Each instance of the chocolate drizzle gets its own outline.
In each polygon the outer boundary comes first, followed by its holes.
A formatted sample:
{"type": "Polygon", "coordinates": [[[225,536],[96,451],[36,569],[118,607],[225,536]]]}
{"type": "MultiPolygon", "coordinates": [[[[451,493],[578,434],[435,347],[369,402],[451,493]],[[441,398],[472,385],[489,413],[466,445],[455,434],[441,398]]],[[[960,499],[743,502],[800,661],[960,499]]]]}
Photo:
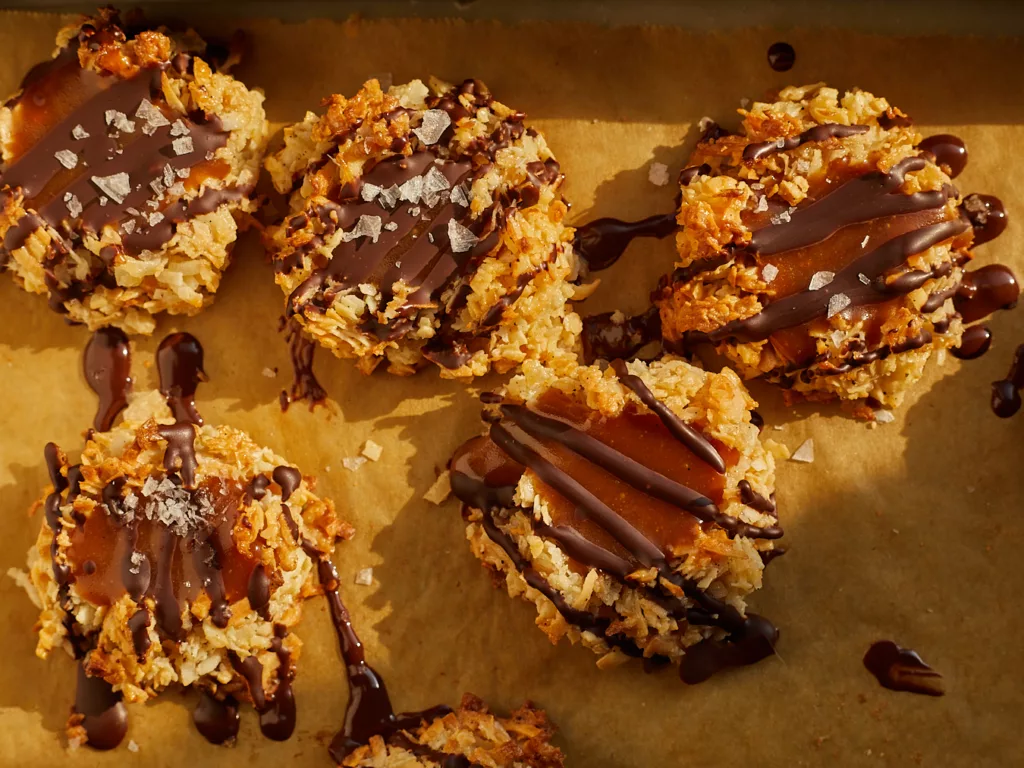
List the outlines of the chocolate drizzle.
{"type": "Polygon", "coordinates": [[[908,692],[941,697],[945,692],[945,686],[941,675],[925,663],[916,652],[901,647],[890,641],[880,641],[873,644],[864,657],[863,661],[865,666],[876,678],[882,686],[891,690],[908,692]]]}
{"type": "MultiPolygon", "coordinates": [[[[641,529],[640,510],[651,515],[656,504],[665,503],[706,523],[720,525],[728,534],[777,539],[783,532],[777,528],[758,528],[722,514],[712,499],[640,463],[634,449],[627,455],[608,439],[626,427],[611,421],[592,436],[592,418],[582,410],[573,411],[564,395],[547,393],[534,409],[507,403],[500,407],[501,419],[491,423],[488,435],[470,441],[457,452],[450,463],[452,490],[466,506],[481,510],[483,530],[506,554],[529,585],[548,597],[567,621],[635,657],[644,653],[631,638],[611,631],[611,620],[571,607],[519,551],[516,542],[499,527],[497,517],[514,508],[517,482],[527,469],[545,489],[552,523],[532,520],[535,534],[557,541],[569,557],[587,567],[596,568],[645,593],[677,619],[697,625],[714,625],[726,630],[726,641],[705,640],[687,651],[680,673],[685,682],[699,682],[721,667],[754,662],[772,653],[778,631],[768,622],[752,614],[745,617],[729,605],[713,597],[674,571],[664,548],[641,529]],[[644,588],[628,578],[638,568],[655,568],[659,578],[644,588]],[[635,498],[619,491],[617,499],[601,477],[615,477],[635,498]],[[623,510],[635,510],[636,524],[623,516],[623,510]],[[693,604],[677,597],[682,592],[693,604]],[[579,526],[573,519],[597,528],[579,526]]],[[[725,468],[721,453],[702,436],[673,429],[674,421],[660,414],[644,428],[657,424],[683,449],[707,465],[712,478],[725,468]]],[[[631,381],[626,382],[642,399],[659,405],[649,390],[631,381]]],[[[677,467],[685,461],[681,456],[664,459],[677,467]]]]}
{"type": "Polygon", "coordinates": [[[743,160],[749,162],[757,161],[780,151],[791,150],[810,142],[823,142],[832,139],[839,139],[867,132],[870,126],[862,125],[848,125],[825,123],[811,128],[798,135],[776,140],[748,144],[743,150],[743,160]]]}
{"type": "Polygon", "coordinates": [[[1020,287],[1013,272],[1006,266],[999,264],[991,264],[965,274],[953,298],[956,311],[960,314],[965,324],[975,322],[1001,309],[1010,309],[1016,306],[1019,297],[1020,287]]]}
{"type": "Polygon", "coordinates": [[[1019,411],[1021,404],[1020,392],[1024,387],[1024,343],[1016,348],[1010,369],[1005,379],[993,383],[992,388],[991,406],[994,413],[1001,418],[1008,418],[1019,411]]]}
{"type": "Polygon", "coordinates": [[[101,678],[89,675],[83,662],[79,662],[74,709],[74,716],[81,717],[80,724],[85,731],[88,745],[99,750],[109,750],[118,746],[126,735],[128,726],[127,711],[123,703],[121,694],[114,692],[110,684],[101,678]]]}
{"type": "Polygon", "coordinates": [[[595,220],[576,229],[574,240],[574,245],[577,255],[586,260],[591,270],[597,271],[609,268],[620,258],[633,239],[639,237],[650,237],[662,239],[674,233],[677,229],[675,212],[653,216],[634,222],[628,222],[613,218],[603,218],[595,220]]]}
{"type": "Polygon", "coordinates": [[[97,331],[91,338],[86,347],[83,362],[84,373],[87,383],[99,398],[99,405],[92,425],[97,431],[106,432],[111,428],[116,417],[127,406],[127,397],[132,388],[131,367],[131,354],[127,336],[118,328],[105,328],[97,331]]]}
{"type": "Polygon", "coordinates": [[[773,70],[777,72],[785,72],[792,68],[795,62],[796,55],[793,46],[788,43],[780,41],[772,44],[768,49],[767,56],[768,63],[773,70]]]}
{"type": "Polygon", "coordinates": [[[289,349],[293,372],[293,381],[289,390],[282,390],[279,397],[279,403],[282,411],[286,411],[289,405],[294,402],[308,401],[311,409],[327,400],[327,394],[315,375],[313,366],[316,343],[305,335],[300,324],[295,320],[282,318],[282,323],[289,349]]]}
{"type": "Polygon", "coordinates": [[[992,334],[989,328],[982,324],[967,327],[963,333],[959,347],[952,349],[951,354],[961,360],[971,360],[982,356],[991,347],[992,334]]]}
{"type": "Polygon", "coordinates": [[[199,733],[209,742],[213,744],[222,744],[233,740],[237,737],[240,721],[236,700],[230,696],[226,696],[222,701],[203,691],[200,700],[193,712],[193,721],[199,733]]]}
{"type": "Polygon", "coordinates": [[[969,195],[964,198],[961,208],[971,224],[974,231],[973,245],[977,246],[986,243],[999,236],[1005,229],[1008,223],[1004,205],[998,197],[974,193],[969,195]]]}
{"type": "Polygon", "coordinates": [[[920,142],[917,149],[931,155],[935,163],[941,167],[950,178],[956,178],[966,167],[968,160],[968,153],[963,140],[956,136],[947,134],[940,134],[926,138],[920,142]]]}
{"type": "Polygon", "coordinates": [[[206,180],[224,174],[227,164],[212,159],[214,151],[226,145],[228,133],[216,117],[197,112],[179,115],[165,100],[161,82],[169,63],[146,66],[126,79],[81,68],[77,48],[122,32],[112,25],[101,29],[86,24],[76,38],[52,60],[33,68],[22,83],[22,94],[8,103],[12,110],[12,160],[0,179],[0,205],[22,205],[26,212],[8,229],[0,254],[0,263],[25,244],[30,233],[45,225],[50,239],[49,252],[42,264],[51,307],[63,312],[67,301],[82,299],[99,286],[116,288],[112,264],[122,250],[132,253],[160,247],[173,237],[176,223],[212,210],[221,202],[247,192],[209,188],[187,203],[181,201],[186,190],[197,189],[206,180]],[[84,277],[69,255],[85,236],[99,236],[105,226],[117,227],[121,245],[105,248],[98,257],[79,247],[78,258],[91,262],[84,277]],[[137,112],[148,101],[158,118],[152,124],[137,112]],[[93,179],[128,178],[124,184],[100,186],[93,179]],[[110,119],[118,113],[122,122],[110,119]]]}
{"type": "Polygon", "coordinates": [[[204,422],[196,409],[194,398],[198,384],[208,379],[203,368],[203,348],[197,339],[189,333],[181,332],[167,336],[160,344],[156,356],[160,382],[160,391],[165,397],[174,417],[177,422],[185,422],[201,426],[204,422]]]}
{"type": "Polygon", "coordinates": [[[598,359],[610,360],[631,358],[645,346],[661,338],[661,322],[658,307],[652,307],[642,314],[626,318],[620,322],[616,322],[617,312],[610,312],[584,317],[582,339],[584,360],[588,365],[598,359]]]}

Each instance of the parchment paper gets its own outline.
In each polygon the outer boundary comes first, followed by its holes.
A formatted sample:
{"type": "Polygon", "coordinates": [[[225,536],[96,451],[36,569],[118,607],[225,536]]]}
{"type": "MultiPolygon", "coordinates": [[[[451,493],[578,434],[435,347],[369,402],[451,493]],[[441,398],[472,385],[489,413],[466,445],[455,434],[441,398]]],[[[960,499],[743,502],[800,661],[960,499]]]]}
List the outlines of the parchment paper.
{"type": "MultiPolygon", "coordinates": [[[[337,554],[346,601],[399,710],[455,701],[467,689],[505,710],[530,697],[546,708],[560,728],[559,742],[575,766],[893,765],[1008,766],[1024,761],[1019,721],[1024,671],[1019,584],[1024,576],[1020,467],[1024,466],[1024,417],[1000,421],[988,409],[989,382],[1004,375],[1012,350],[1024,337],[1024,309],[994,318],[994,349],[979,361],[934,368],[891,423],[871,430],[828,407],[784,408],[777,391],[753,385],[771,436],[793,447],[813,436],[817,459],[811,466],[784,461],[778,470],[778,499],[790,554],[772,564],[752,606],[782,628],[778,658],[687,688],[670,672],[645,676],[636,664],[600,673],[592,653],[566,645],[553,647],[533,625],[534,608],[496,591],[466,546],[456,502],[437,508],[420,499],[456,445],[479,429],[474,391],[426,372],[413,379],[359,375],[350,363],[318,355],[319,376],[335,400],[330,411],[279,410],[276,394],[289,382],[287,350],[276,329],[283,298],[253,232],[245,237],[214,305],[196,319],[162,319],[155,336],[136,345],[138,387],[152,385],[151,355],[157,341],[173,329],[187,329],[203,341],[211,381],[198,394],[207,421],[232,423],[303,467],[359,531],[337,554]],[[949,693],[937,699],[883,690],[860,661],[872,641],[885,638],[912,647],[945,676],[949,693]],[[384,446],[383,458],[352,473],[341,466],[370,437],[384,446]],[[356,570],[373,566],[373,587],[354,585],[356,570]]],[[[276,124],[297,120],[329,92],[352,93],[368,75],[391,72],[397,82],[433,72],[449,80],[481,77],[501,100],[530,114],[561,160],[576,222],[602,215],[643,216],[668,209],[674,192],[646,180],[652,160],[677,169],[694,142],[694,125],[704,114],[729,123],[739,100],[785,84],[821,81],[883,93],[929,130],[958,133],[972,154],[959,188],[1000,195],[1012,219],[1005,236],[979,250],[980,264],[1000,258],[1024,273],[1021,145],[1024,140],[1024,47],[1019,40],[875,37],[834,30],[751,30],[719,35],[664,29],[419,21],[281,22],[240,20],[237,24],[252,34],[253,54],[238,73],[248,84],[266,89],[268,115],[276,124]],[[773,73],[764,60],[767,45],[783,37],[796,47],[798,63],[788,74],[773,73]]],[[[65,753],[62,729],[73,697],[73,663],[59,652],[47,664],[33,657],[35,609],[9,578],[0,577],[0,764],[7,766],[329,765],[324,744],[341,723],[346,697],[345,679],[321,600],[309,603],[299,634],[305,641],[296,687],[300,716],[297,734],[285,744],[262,739],[252,710],[245,710],[237,747],[230,749],[206,744],[190,725],[191,695],[169,692],[152,705],[130,707],[131,737],[140,751],[65,753]]],[[[53,439],[74,455],[96,405],[79,369],[87,337],[3,277],[0,284],[0,572],[21,564],[41,522],[25,513],[46,482],[42,445],[53,439]]],[[[673,260],[670,243],[637,242],[580,312],[644,309],[647,293],[673,260]]],[[[12,92],[24,71],[51,52],[58,17],[5,14],[0,16],[0,93],[12,92]]]]}

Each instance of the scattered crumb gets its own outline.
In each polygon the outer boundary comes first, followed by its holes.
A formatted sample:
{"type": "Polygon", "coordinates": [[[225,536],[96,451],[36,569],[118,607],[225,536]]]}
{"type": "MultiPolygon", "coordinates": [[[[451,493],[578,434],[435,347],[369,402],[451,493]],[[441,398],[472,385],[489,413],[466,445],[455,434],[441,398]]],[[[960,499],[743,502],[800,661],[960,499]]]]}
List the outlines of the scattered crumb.
{"type": "Polygon", "coordinates": [[[277,369],[273,368],[265,367],[262,371],[262,375],[268,378],[272,378],[276,377],[277,373],[277,369]]]}
{"type": "Polygon", "coordinates": [[[380,459],[383,450],[382,446],[371,439],[368,439],[360,453],[371,461],[376,461],[380,459]]]}
{"type": "Polygon", "coordinates": [[[804,463],[813,463],[814,459],[814,448],[813,439],[808,438],[792,453],[791,460],[804,463]]]}
{"type": "Polygon", "coordinates": [[[129,740],[127,747],[129,751],[134,753],[139,751],[139,745],[133,740],[129,740]]]}
{"type": "Polygon", "coordinates": [[[785,428],[784,427],[783,425],[773,425],[773,430],[777,431],[781,431],[785,428]]]}
{"type": "Polygon", "coordinates": [[[432,486],[423,496],[424,499],[434,504],[439,505],[445,501],[451,494],[450,476],[447,470],[440,475],[432,486]]]}
{"type": "Polygon", "coordinates": [[[668,167],[665,163],[654,162],[650,165],[648,178],[651,183],[657,186],[666,186],[669,181],[669,176],[668,167]]]}
{"type": "Polygon", "coordinates": [[[764,440],[765,448],[778,460],[785,460],[790,458],[791,452],[788,446],[769,438],[764,440]]]}
{"type": "Polygon", "coordinates": [[[876,422],[881,423],[890,423],[894,421],[895,417],[891,411],[883,409],[874,410],[874,417],[876,422]]]}
{"type": "Polygon", "coordinates": [[[354,472],[361,468],[361,466],[367,462],[366,458],[360,456],[358,457],[346,457],[342,459],[343,466],[347,469],[354,472]]]}
{"type": "Polygon", "coordinates": [[[355,584],[363,586],[368,586],[372,585],[373,579],[373,570],[371,566],[358,571],[355,577],[355,584]]]}
{"type": "Polygon", "coordinates": [[[762,270],[762,277],[766,283],[771,283],[778,275],[779,271],[778,267],[772,264],[766,264],[762,270]]]}

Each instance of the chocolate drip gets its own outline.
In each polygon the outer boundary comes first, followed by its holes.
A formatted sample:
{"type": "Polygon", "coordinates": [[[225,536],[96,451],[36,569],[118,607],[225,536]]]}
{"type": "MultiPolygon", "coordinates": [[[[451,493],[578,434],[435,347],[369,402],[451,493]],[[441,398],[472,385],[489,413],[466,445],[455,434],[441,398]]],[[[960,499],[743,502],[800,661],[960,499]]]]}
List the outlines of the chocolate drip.
{"type": "Polygon", "coordinates": [[[221,562],[223,556],[216,533],[209,536],[205,541],[198,542],[192,552],[193,558],[193,564],[200,579],[202,587],[211,599],[210,612],[210,617],[213,624],[222,629],[228,626],[232,613],[230,609],[226,595],[221,562]]]}
{"type": "Polygon", "coordinates": [[[686,684],[696,684],[704,681],[716,673],[727,668],[751,665],[774,654],[779,635],[778,629],[768,620],[756,614],[748,614],[739,630],[729,635],[726,642],[711,640],[704,640],[687,649],[680,666],[680,677],[686,684]]]}
{"type": "Polygon", "coordinates": [[[766,498],[753,490],[749,482],[745,479],[738,482],[738,488],[740,492],[741,501],[746,505],[759,512],[770,515],[776,516],[777,509],[773,498],[766,498]]]}
{"type": "Polygon", "coordinates": [[[617,261],[635,237],[651,237],[662,239],[674,233],[677,229],[675,212],[665,214],[656,215],[634,222],[628,222],[613,218],[603,218],[595,220],[576,229],[574,245],[577,255],[586,260],[592,272],[608,268],[617,261]]]}
{"type": "Polygon", "coordinates": [[[582,337],[585,363],[589,364],[598,359],[612,360],[630,358],[649,343],[660,339],[661,333],[660,313],[657,307],[651,307],[645,313],[627,318],[621,322],[616,322],[613,318],[616,312],[610,312],[584,317],[582,337]]]}
{"type": "Polygon", "coordinates": [[[743,150],[743,160],[747,162],[757,161],[781,151],[793,150],[808,142],[823,142],[832,139],[839,139],[867,132],[870,128],[865,125],[845,125],[829,123],[815,126],[798,135],[781,139],[748,144],[743,150]]]}
{"type": "Polygon", "coordinates": [[[88,744],[98,750],[110,750],[119,745],[126,734],[128,726],[127,711],[123,703],[121,694],[114,692],[110,684],[101,678],[90,676],[87,672],[83,662],[79,662],[74,709],[74,714],[81,717],[81,726],[85,731],[88,744]]]}
{"type": "Polygon", "coordinates": [[[243,504],[246,506],[250,505],[254,500],[262,500],[270,483],[270,479],[265,475],[261,474],[254,477],[246,487],[243,498],[243,504]]]}
{"type": "Polygon", "coordinates": [[[982,356],[991,347],[992,334],[989,328],[982,324],[969,327],[964,330],[959,347],[952,349],[951,354],[955,357],[962,360],[972,360],[982,356]]]}
{"type": "Polygon", "coordinates": [[[273,698],[265,709],[259,712],[261,733],[267,738],[277,741],[286,741],[293,734],[296,723],[296,707],[292,685],[295,675],[295,670],[290,653],[284,646],[283,642],[287,635],[287,629],[281,625],[276,625],[271,647],[278,657],[277,684],[273,698]]]}
{"type": "Polygon", "coordinates": [[[1015,306],[1019,297],[1020,287],[1013,272],[1006,266],[999,264],[991,264],[976,270],[965,273],[954,297],[954,308],[962,316],[964,324],[976,322],[1000,309],[1010,309],[1015,306]]]}
{"type": "Polygon", "coordinates": [[[773,70],[777,72],[784,72],[789,70],[794,66],[796,54],[793,46],[785,42],[780,41],[772,44],[768,49],[767,56],[768,63],[773,70]]]}
{"type": "Polygon", "coordinates": [[[270,582],[263,565],[258,563],[250,575],[247,591],[247,596],[251,608],[264,620],[269,621],[270,582]]]}
{"type": "Polygon", "coordinates": [[[753,409],[750,413],[750,420],[753,425],[758,428],[759,433],[763,431],[765,424],[764,420],[760,413],[753,409]]]}
{"type": "Polygon", "coordinates": [[[173,559],[170,555],[174,544],[174,535],[169,528],[164,528],[159,533],[157,546],[158,550],[156,576],[152,586],[152,592],[155,602],[155,613],[158,629],[164,637],[177,641],[183,639],[184,633],[180,606],[175,595],[173,575],[173,559]]]}
{"type": "Polygon", "coordinates": [[[196,457],[194,443],[196,428],[191,422],[179,422],[172,425],[160,425],[158,429],[159,434],[167,443],[163,464],[164,468],[170,473],[180,474],[186,489],[196,489],[196,480],[195,473],[198,466],[198,461],[196,457]]]}
{"type": "Polygon", "coordinates": [[[702,164],[698,166],[692,166],[684,168],[680,173],[678,177],[678,182],[681,187],[687,186],[692,180],[698,176],[711,174],[711,167],[707,164],[702,164]]]}
{"type": "Polygon", "coordinates": [[[278,466],[273,471],[272,475],[273,481],[280,486],[282,493],[282,501],[287,502],[293,493],[301,485],[302,479],[301,473],[298,469],[287,466],[278,466]]]}
{"type": "Polygon", "coordinates": [[[1007,418],[1017,413],[1021,405],[1020,391],[1024,388],[1024,343],[1016,349],[1010,369],[1005,379],[993,383],[991,403],[993,412],[1001,418],[1007,418]]]}
{"type": "Polygon", "coordinates": [[[972,194],[965,197],[961,205],[961,209],[970,222],[974,232],[973,243],[975,247],[988,242],[999,236],[1005,229],[1008,223],[1004,205],[1000,199],[994,196],[979,194],[972,194]]]}
{"type": "Polygon", "coordinates": [[[89,387],[99,396],[99,405],[93,421],[93,428],[103,433],[109,430],[117,416],[127,406],[127,396],[132,388],[130,348],[126,334],[118,328],[105,328],[99,330],[92,336],[85,349],[83,364],[85,377],[89,387]]]}
{"type": "Polygon", "coordinates": [[[150,647],[151,641],[147,631],[151,620],[151,615],[147,608],[140,608],[128,619],[128,628],[131,633],[135,652],[138,659],[143,660],[150,647]]]}
{"type": "Polygon", "coordinates": [[[722,475],[726,469],[725,462],[710,441],[682,420],[663,403],[658,400],[639,376],[629,374],[624,362],[617,360],[610,364],[622,384],[634,392],[647,408],[656,414],[669,431],[692,452],[722,475]]]}
{"type": "Polygon", "coordinates": [[[200,734],[209,742],[213,744],[222,744],[234,740],[238,734],[240,719],[236,701],[232,696],[227,696],[222,700],[215,698],[207,692],[203,691],[199,702],[193,712],[193,721],[200,734]]]}
{"type": "Polygon", "coordinates": [[[911,256],[922,252],[965,231],[968,225],[960,219],[953,219],[912,231],[892,239],[856,260],[836,275],[829,284],[816,290],[806,290],[770,303],[759,313],[748,318],[732,321],[709,333],[689,332],[686,337],[695,342],[705,340],[718,342],[731,337],[742,343],[761,341],[781,330],[798,326],[826,315],[831,297],[842,293],[849,298],[851,307],[881,302],[899,293],[900,285],[885,284],[883,276],[889,271],[897,268],[911,256]],[[861,274],[869,280],[866,285],[861,279],[861,274]]]}
{"type": "Polygon", "coordinates": [[[871,172],[848,181],[832,192],[805,206],[790,212],[788,220],[766,226],[754,232],[751,239],[751,247],[759,254],[770,255],[808,246],[824,241],[842,227],[884,217],[941,208],[955,192],[952,188],[939,191],[919,192],[908,195],[899,192],[907,173],[924,169],[928,161],[920,157],[910,157],[899,162],[887,174],[871,172]]]}
{"type": "Polygon", "coordinates": [[[941,134],[927,137],[918,145],[917,149],[932,156],[936,164],[943,168],[950,178],[956,178],[965,168],[968,162],[968,152],[962,139],[956,136],[948,134],[941,134]]]}
{"type": "Polygon", "coordinates": [[[891,690],[908,692],[941,697],[945,692],[945,686],[941,675],[925,663],[915,651],[905,649],[890,641],[880,641],[873,644],[864,657],[863,661],[865,666],[876,678],[882,686],[891,690]]]}
{"type": "Polygon", "coordinates": [[[293,382],[289,390],[282,390],[279,399],[281,410],[286,411],[291,402],[308,401],[310,409],[326,401],[328,395],[315,376],[313,364],[317,344],[305,336],[300,325],[294,320],[287,320],[283,326],[288,344],[293,371],[293,382]]]}
{"type": "Polygon", "coordinates": [[[885,130],[889,130],[893,128],[907,128],[914,125],[912,118],[897,111],[891,106],[886,111],[877,118],[879,126],[885,130]]]}
{"type": "Polygon", "coordinates": [[[203,421],[196,409],[194,397],[199,383],[208,380],[203,367],[203,348],[199,341],[189,333],[182,332],[168,335],[160,344],[156,356],[160,382],[160,391],[164,395],[176,421],[180,423],[186,422],[197,425],[202,425],[203,421]]]}
{"type": "Polygon", "coordinates": [[[122,234],[122,247],[130,253],[137,253],[157,250],[172,239],[176,231],[177,224],[211,213],[225,203],[236,201],[248,196],[252,190],[244,188],[224,188],[206,187],[199,196],[187,202],[178,200],[160,211],[163,217],[157,224],[146,227],[137,227],[129,234],[122,234]]]}

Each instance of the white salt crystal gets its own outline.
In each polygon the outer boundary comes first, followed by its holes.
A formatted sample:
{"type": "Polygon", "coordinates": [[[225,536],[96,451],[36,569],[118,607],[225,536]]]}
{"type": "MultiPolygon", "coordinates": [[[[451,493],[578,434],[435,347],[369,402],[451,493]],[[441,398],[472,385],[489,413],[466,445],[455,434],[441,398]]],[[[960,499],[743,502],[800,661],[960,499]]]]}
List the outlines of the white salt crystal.
{"type": "Polygon", "coordinates": [[[378,193],[377,202],[386,208],[390,208],[394,207],[401,197],[400,189],[397,184],[394,184],[387,188],[381,188],[378,193]]]}
{"type": "Polygon", "coordinates": [[[161,110],[144,98],[136,111],[135,116],[154,127],[160,127],[170,125],[170,122],[161,110]]]}
{"type": "Polygon", "coordinates": [[[370,202],[376,199],[382,190],[380,186],[364,182],[361,188],[361,197],[363,201],[370,202]]]}
{"type": "Polygon", "coordinates": [[[176,170],[176,174],[179,179],[185,179],[189,177],[192,171],[188,168],[181,168],[176,170]]]}
{"type": "Polygon", "coordinates": [[[451,119],[447,112],[439,109],[426,110],[422,115],[422,120],[420,126],[413,130],[422,143],[429,145],[435,144],[451,123],[451,119]]]}
{"type": "Polygon", "coordinates": [[[440,193],[449,189],[450,185],[446,177],[438,170],[436,166],[431,166],[430,170],[423,178],[421,197],[422,202],[429,207],[436,205],[440,197],[440,193]]]}
{"type": "Polygon", "coordinates": [[[454,186],[452,189],[449,197],[451,202],[462,207],[469,207],[471,203],[471,195],[465,184],[454,186]]]}
{"type": "Polygon", "coordinates": [[[895,420],[895,416],[891,411],[884,409],[879,409],[874,411],[874,417],[876,422],[881,423],[890,423],[895,420]]]}
{"type": "Polygon", "coordinates": [[[274,378],[277,374],[276,370],[268,367],[264,367],[262,371],[262,376],[269,378],[274,378]]]}
{"type": "Polygon", "coordinates": [[[159,212],[155,212],[150,214],[149,215],[147,221],[151,227],[155,226],[165,219],[163,214],[159,212]]]}
{"type": "Polygon", "coordinates": [[[170,131],[170,137],[180,137],[188,135],[189,129],[185,123],[180,118],[172,124],[170,131]]]}
{"type": "Polygon", "coordinates": [[[850,297],[843,293],[837,293],[829,298],[827,312],[827,317],[830,318],[850,306],[851,302],[850,297]]]}
{"type": "Polygon", "coordinates": [[[458,223],[455,219],[450,219],[448,225],[448,233],[451,246],[451,250],[455,253],[461,253],[469,250],[475,246],[480,240],[472,231],[458,223]]]}
{"type": "Polygon", "coordinates": [[[418,207],[411,207],[409,210],[409,215],[413,217],[419,216],[420,212],[420,208],[418,207]]]}
{"type": "Polygon", "coordinates": [[[350,231],[342,234],[342,241],[348,242],[361,237],[371,237],[373,242],[377,242],[379,236],[382,228],[382,219],[378,216],[361,215],[355,227],[350,231]]]}
{"type": "Polygon", "coordinates": [[[761,196],[758,201],[757,205],[754,210],[755,213],[759,213],[767,211],[769,206],[768,203],[767,196],[761,196]]]}
{"type": "Polygon", "coordinates": [[[390,221],[383,225],[383,229],[389,231],[396,231],[398,228],[398,222],[390,221]]]}
{"type": "Polygon", "coordinates": [[[354,472],[361,468],[367,461],[366,457],[359,456],[357,457],[346,457],[342,459],[343,466],[347,469],[354,472]]]}
{"type": "Polygon", "coordinates": [[[766,264],[762,269],[762,278],[766,283],[770,283],[778,276],[779,272],[778,267],[772,264],[766,264]]]}
{"type": "Polygon", "coordinates": [[[864,239],[861,242],[860,246],[863,248],[866,246],[870,239],[870,235],[865,235],[864,239]]]}
{"type": "Polygon", "coordinates": [[[369,567],[358,571],[355,578],[355,584],[363,586],[368,586],[372,585],[373,579],[373,569],[369,567]]]}
{"type": "Polygon", "coordinates": [[[796,449],[791,456],[791,460],[804,463],[813,463],[814,459],[814,448],[813,439],[809,438],[796,449]]]}
{"type": "Polygon", "coordinates": [[[77,196],[69,192],[64,195],[63,200],[66,205],[71,218],[78,218],[81,214],[83,210],[83,207],[77,196]]]}
{"type": "Polygon", "coordinates": [[[84,128],[80,123],[73,128],[71,133],[74,140],[82,140],[90,137],[90,135],[84,128]]]}
{"type": "Polygon", "coordinates": [[[129,219],[122,224],[121,227],[124,233],[129,234],[133,233],[136,229],[137,223],[134,219],[129,219]]]}
{"type": "Polygon", "coordinates": [[[162,174],[162,179],[165,186],[170,187],[176,183],[176,176],[175,169],[170,164],[166,164],[163,169],[162,174]]]}
{"type": "Polygon", "coordinates": [[[186,136],[176,139],[172,143],[172,148],[176,155],[183,155],[192,153],[194,151],[194,147],[192,139],[190,136],[186,136]]]}
{"type": "Polygon", "coordinates": [[[157,196],[162,196],[165,190],[165,185],[161,179],[155,179],[150,182],[149,186],[157,196]]]}
{"type": "Polygon", "coordinates": [[[99,200],[99,204],[102,206],[106,206],[108,204],[109,200],[106,196],[100,196],[99,200]]]}
{"type": "Polygon", "coordinates": [[[76,167],[78,163],[78,156],[72,151],[64,149],[59,151],[54,154],[55,157],[62,166],[67,169],[72,169],[76,167]]]}
{"type": "Polygon", "coordinates": [[[871,279],[866,276],[866,275],[862,273],[858,273],[858,278],[861,283],[868,285],[871,283],[871,279]]]}
{"type": "Polygon", "coordinates": [[[123,203],[124,199],[131,193],[131,184],[129,176],[127,172],[122,172],[110,176],[104,177],[92,176],[91,181],[102,192],[119,204],[123,203]]]}
{"type": "MultiPolygon", "coordinates": [[[[405,182],[399,187],[400,199],[414,204],[419,202],[422,193],[424,180],[423,177],[418,176],[410,179],[405,182]]],[[[416,213],[410,211],[411,215],[418,215],[418,208],[416,213]]]]}
{"type": "Polygon", "coordinates": [[[818,271],[812,275],[808,288],[809,291],[815,291],[831,283],[834,279],[836,273],[829,271],[818,271]]]}
{"type": "Polygon", "coordinates": [[[368,439],[364,445],[361,454],[372,461],[377,461],[382,456],[383,447],[371,439],[368,439]]]}
{"type": "Polygon", "coordinates": [[[655,162],[650,165],[648,176],[649,182],[657,186],[664,186],[668,184],[669,180],[669,175],[668,166],[663,163],[655,162]]]}
{"type": "Polygon", "coordinates": [[[785,149],[786,145],[786,140],[785,138],[781,138],[777,140],[775,144],[778,149],[785,149]]]}
{"type": "Polygon", "coordinates": [[[787,223],[791,220],[791,216],[789,211],[783,211],[775,215],[770,218],[771,223],[777,225],[781,223],[787,223]]]}
{"type": "Polygon", "coordinates": [[[181,196],[185,194],[185,189],[184,185],[180,182],[176,182],[167,188],[167,194],[175,196],[181,196]]]}

